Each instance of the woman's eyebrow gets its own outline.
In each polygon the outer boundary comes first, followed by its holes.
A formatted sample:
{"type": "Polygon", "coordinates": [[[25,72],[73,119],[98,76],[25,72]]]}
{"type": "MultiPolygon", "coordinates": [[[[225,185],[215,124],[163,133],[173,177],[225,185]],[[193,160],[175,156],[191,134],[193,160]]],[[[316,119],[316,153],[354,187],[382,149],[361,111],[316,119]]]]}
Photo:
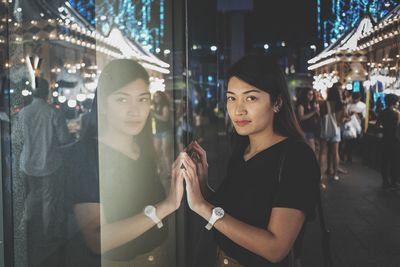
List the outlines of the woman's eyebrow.
{"type": "MultiPolygon", "coordinates": [[[[260,90],[256,89],[253,89],[246,91],[241,94],[247,94],[255,92],[256,93],[260,93],[260,90]]],[[[235,93],[230,91],[227,91],[227,94],[231,94],[235,95],[235,93]]]]}
{"type": "Polygon", "coordinates": [[[150,96],[152,95],[148,92],[143,93],[139,94],[139,96],[150,96]]]}
{"type": "Polygon", "coordinates": [[[129,96],[129,94],[128,93],[120,92],[116,91],[118,92],[114,92],[113,95],[120,95],[129,96]]]}
{"type": "MultiPolygon", "coordinates": [[[[115,92],[114,95],[118,95],[129,96],[131,95],[129,93],[121,92],[115,92]]],[[[137,96],[150,96],[152,95],[148,92],[144,92],[146,93],[142,93],[137,96]]]]}
{"type": "Polygon", "coordinates": [[[251,90],[246,91],[241,94],[245,94],[254,93],[252,92],[256,93],[260,93],[260,90],[255,89],[251,89],[251,90]]]}

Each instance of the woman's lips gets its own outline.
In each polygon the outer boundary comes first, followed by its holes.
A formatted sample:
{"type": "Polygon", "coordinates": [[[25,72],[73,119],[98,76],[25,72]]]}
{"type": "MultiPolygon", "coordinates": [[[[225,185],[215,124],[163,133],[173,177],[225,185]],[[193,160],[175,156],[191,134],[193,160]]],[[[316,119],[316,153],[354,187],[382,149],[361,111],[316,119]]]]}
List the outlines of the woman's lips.
{"type": "Polygon", "coordinates": [[[136,127],[141,125],[141,122],[139,121],[125,121],[125,124],[131,127],[136,127]]]}
{"type": "Polygon", "coordinates": [[[239,121],[235,121],[235,124],[240,127],[241,127],[245,126],[251,122],[252,121],[245,120],[241,120],[239,121]]]}

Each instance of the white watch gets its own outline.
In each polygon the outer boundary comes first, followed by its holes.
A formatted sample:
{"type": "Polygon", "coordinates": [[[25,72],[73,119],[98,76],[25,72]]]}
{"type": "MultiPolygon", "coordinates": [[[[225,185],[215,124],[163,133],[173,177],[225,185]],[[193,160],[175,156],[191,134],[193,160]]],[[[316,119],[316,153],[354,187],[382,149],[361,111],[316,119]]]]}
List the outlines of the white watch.
{"type": "Polygon", "coordinates": [[[224,217],[225,212],[224,211],[221,207],[216,207],[212,210],[212,213],[211,217],[208,222],[208,224],[204,227],[208,230],[212,230],[211,229],[216,222],[218,220],[224,217]]]}
{"type": "Polygon", "coordinates": [[[144,215],[151,219],[157,226],[159,228],[163,227],[163,224],[161,220],[157,217],[156,212],[156,208],[154,206],[150,205],[149,205],[145,207],[143,213],[144,211],[144,215]]]}

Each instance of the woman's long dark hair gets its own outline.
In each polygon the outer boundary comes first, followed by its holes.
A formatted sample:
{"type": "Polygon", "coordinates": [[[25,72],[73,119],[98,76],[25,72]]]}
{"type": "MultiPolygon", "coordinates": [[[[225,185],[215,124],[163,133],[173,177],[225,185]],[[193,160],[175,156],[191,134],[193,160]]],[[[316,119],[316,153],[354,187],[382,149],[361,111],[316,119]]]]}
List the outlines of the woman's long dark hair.
{"type": "Polygon", "coordinates": [[[343,107],[344,106],[341,95],[341,84],[339,83],[335,83],[333,86],[327,89],[327,101],[330,101],[335,103],[335,111],[341,110],[343,107]]]}
{"type": "MultiPolygon", "coordinates": [[[[227,77],[228,82],[232,77],[236,77],[245,82],[269,94],[271,99],[272,105],[282,100],[282,104],[279,112],[275,113],[274,117],[273,128],[274,132],[287,137],[298,140],[304,140],[302,131],[295,114],[291,98],[289,93],[285,76],[274,57],[265,55],[249,55],[244,57],[237,62],[229,69],[227,77]]],[[[249,139],[248,136],[241,136],[234,132],[234,145],[241,148],[249,143],[249,139]]]]}
{"type": "MultiPolygon", "coordinates": [[[[127,59],[118,59],[110,62],[103,70],[99,78],[98,87],[91,109],[88,115],[88,121],[81,137],[81,140],[90,140],[98,137],[99,120],[104,121],[105,119],[101,111],[105,106],[105,102],[108,96],[117,90],[136,80],[141,79],[148,85],[149,83],[149,76],[147,72],[140,64],[133,60],[127,59]]],[[[143,129],[138,135],[134,137],[136,142],[142,150],[140,152],[153,158],[155,154],[152,138],[151,119],[149,115],[143,129]]]]}
{"type": "Polygon", "coordinates": [[[296,102],[296,105],[301,105],[304,107],[309,104],[312,106],[316,101],[313,90],[311,87],[301,87],[300,90],[298,98],[296,102]],[[308,99],[308,94],[310,91],[313,92],[313,98],[310,102],[308,99]]]}

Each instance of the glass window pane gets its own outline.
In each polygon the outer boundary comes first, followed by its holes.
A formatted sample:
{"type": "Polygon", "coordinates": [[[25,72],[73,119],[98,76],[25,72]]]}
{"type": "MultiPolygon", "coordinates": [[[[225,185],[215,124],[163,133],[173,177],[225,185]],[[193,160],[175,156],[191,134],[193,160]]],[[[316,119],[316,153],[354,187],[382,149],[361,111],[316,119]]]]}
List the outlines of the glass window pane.
{"type": "Polygon", "coordinates": [[[5,227],[13,232],[7,237],[14,257],[8,262],[16,266],[113,266],[121,262],[141,266],[176,266],[182,255],[177,256],[178,238],[182,239],[176,230],[185,223],[175,210],[180,206],[170,193],[172,164],[179,148],[176,134],[178,107],[183,107],[186,85],[183,75],[186,55],[184,51],[185,38],[183,29],[185,24],[184,1],[71,0],[59,1],[19,0],[1,2],[0,47],[2,82],[1,122],[3,180],[8,181],[12,190],[6,189],[10,201],[6,203],[4,209],[12,208],[5,227]],[[172,14],[179,14],[180,19],[173,19],[172,14]]]}

